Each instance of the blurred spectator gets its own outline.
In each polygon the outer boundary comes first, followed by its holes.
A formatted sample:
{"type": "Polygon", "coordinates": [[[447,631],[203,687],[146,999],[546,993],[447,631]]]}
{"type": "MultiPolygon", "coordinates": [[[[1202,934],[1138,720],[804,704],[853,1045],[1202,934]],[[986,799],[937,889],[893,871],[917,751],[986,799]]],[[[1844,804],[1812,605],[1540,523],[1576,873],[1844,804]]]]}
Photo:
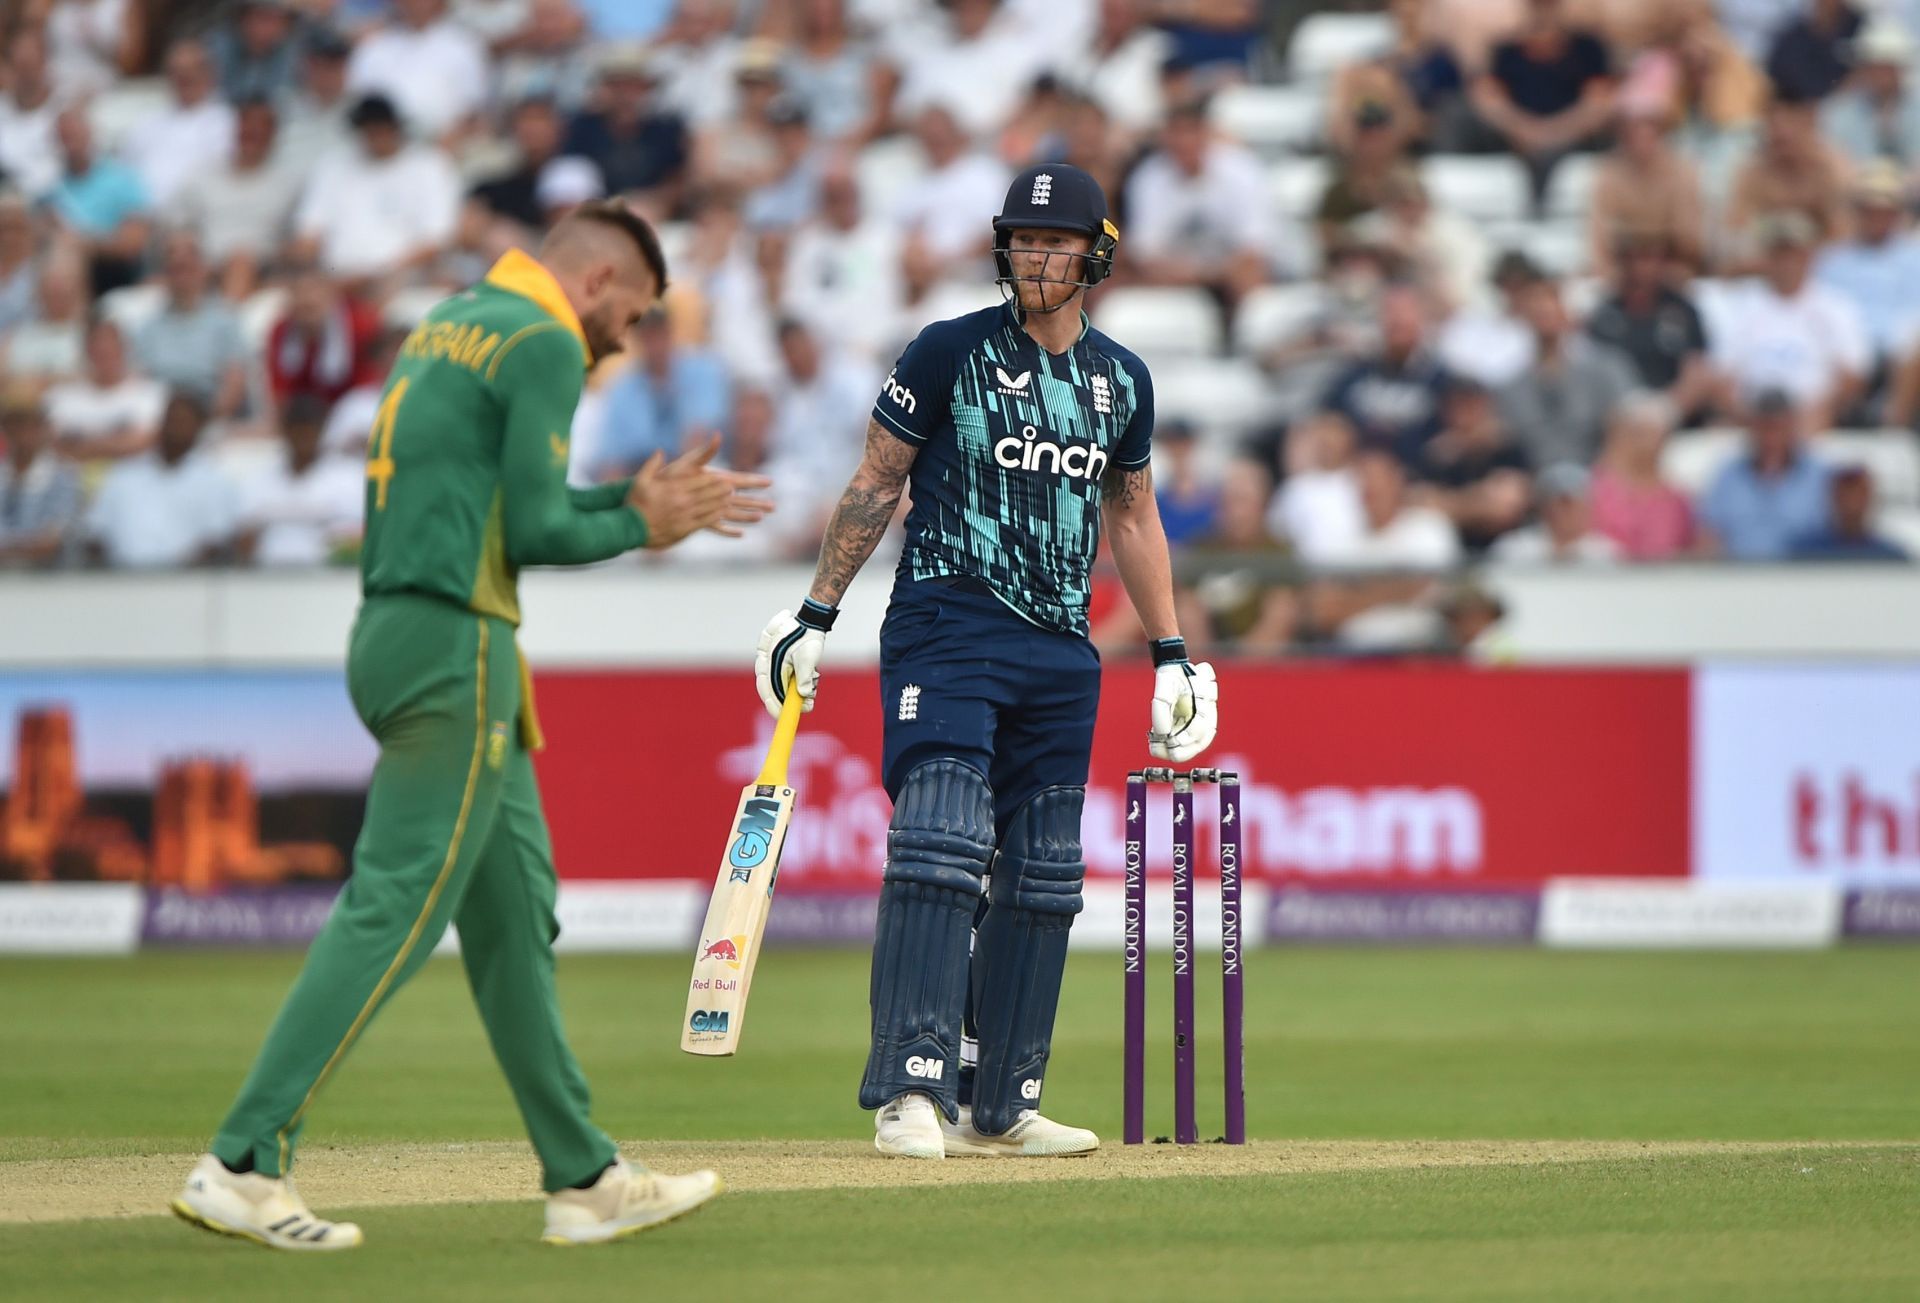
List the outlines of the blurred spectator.
{"type": "Polygon", "coordinates": [[[1848,301],[1812,280],[1810,273],[1815,235],[1813,224],[1799,212],[1768,215],[1755,223],[1756,240],[1762,250],[1762,276],[1731,288],[1721,314],[1725,321],[1711,341],[1715,362],[1736,392],[1778,386],[1786,391],[1819,429],[1831,428],[1859,399],[1872,361],[1872,344],[1858,314],[1848,301]]]}
{"type": "MultiPolygon", "coordinates": [[[[1681,132],[1704,170],[1714,174],[1713,161],[1735,137],[1758,120],[1770,90],[1764,74],[1716,20],[1714,7],[1705,0],[1686,0],[1678,5],[1656,4],[1647,6],[1653,21],[1646,46],[1636,53],[1621,92],[1624,98],[1657,102],[1681,132]]],[[[1744,0],[1748,3],[1773,4],[1780,0],[1744,0]]],[[[1784,0],[1790,7],[1801,0],[1784,0]]],[[[1720,0],[1723,11],[1729,0],[1720,0]]]]}
{"type": "Polygon", "coordinates": [[[408,143],[392,101],[370,94],[356,105],[350,117],[358,142],[356,150],[335,156],[311,175],[294,222],[298,238],[291,252],[296,262],[318,256],[331,273],[357,279],[373,278],[425,265],[452,235],[460,205],[459,179],[446,155],[432,145],[408,143]]]}
{"type": "Polygon", "coordinates": [[[40,263],[33,311],[27,320],[15,328],[0,349],[0,374],[57,381],[79,375],[83,365],[87,288],[85,268],[79,256],[67,248],[50,252],[40,263]]]}
{"type": "Polygon", "coordinates": [[[675,344],[671,319],[665,310],[657,308],[643,316],[636,327],[637,355],[632,363],[609,386],[596,460],[589,473],[597,481],[632,473],[656,451],[673,458],[692,441],[720,431],[726,426],[730,399],[728,373],[717,355],[704,349],[682,349],[675,344]]]}
{"type": "Polygon", "coordinates": [[[56,92],[64,103],[90,97],[110,89],[121,77],[136,73],[143,57],[147,13],[144,0],[67,0],[54,4],[46,16],[45,34],[56,92]]]}
{"type": "Polygon", "coordinates": [[[1920,345],[1920,247],[1908,232],[1904,213],[1905,185],[1898,167],[1883,159],[1862,172],[1854,187],[1852,238],[1821,249],[1814,265],[1814,283],[1846,300],[1857,313],[1870,345],[1872,358],[1867,389],[1870,394],[1920,345]]]}
{"type": "Polygon", "coordinates": [[[1437,604],[1443,624],[1442,636],[1437,648],[1441,653],[1486,661],[1510,659],[1510,652],[1505,649],[1499,626],[1508,613],[1506,607],[1499,597],[1473,581],[1468,580],[1446,587],[1437,604]]]}
{"type": "Polygon", "coordinates": [[[1321,634],[1356,648],[1381,649],[1429,645],[1439,636],[1439,615],[1428,603],[1435,590],[1434,576],[1459,563],[1461,547],[1450,523],[1438,510],[1411,502],[1403,465],[1389,449],[1363,446],[1355,461],[1363,515],[1362,532],[1349,546],[1320,560],[1323,568],[1354,573],[1314,584],[1309,591],[1310,625],[1321,634]]]}
{"type": "Polygon", "coordinates": [[[1674,150],[1667,139],[1664,110],[1640,97],[1624,96],[1616,145],[1597,170],[1589,211],[1590,246],[1593,273],[1610,278],[1616,270],[1613,258],[1623,238],[1651,239],[1666,244],[1674,261],[1690,269],[1704,266],[1704,214],[1699,176],[1694,164],[1674,150]]]}
{"type": "Polygon", "coordinates": [[[900,309],[900,239],[892,224],[864,213],[857,176],[846,162],[835,162],[821,175],[819,214],[796,230],[788,253],[783,301],[788,311],[850,354],[876,362],[897,334],[896,322],[900,309]]]}
{"type": "Polygon", "coordinates": [[[280,146],[287,156],[316,167],[334,154],[351,150],[355,144],[349,116],[355,100],[347,89],[347,68],[352,46],[334,30],[323,28],[310,32],[299,68],[299,87],[286,99],[279,133],[280,146]]]}
{"type": "Polygon", "coordinates": [[[510,103],[537,100],[547,100],[569,115],[585,106],[593,86],[594,72],[584,16],[573,0],[530,0],[524,7],[524,23],[495,47],[501,52],[494,69],[497,80],[496,99],[510,103]]]}
{"type": "Polygon", "coordinates": [[[1266,179],[1257,159],[1242,146],[1211,136],[1204,104],[1190,101],[1170,110],[1162,131],[1160,147],[1140,163],[1128,182],[1126,193],[1133,264],[1146,280],[1158,283],[1198,284],[1218,295],[1230,313],[1246,293],[1269,280],[1269,260],[1276,243],[1266,179]]]}
{"type": "Polygon", "coordinates": [[[566,125],[553,100],[534,96],[516,103],[510,112],[509,129],[517,160],[511,169],[497,174],[475,186],[472,193],[494,214],[517,224],[531,233],[543,229],[544,213],[536,192],[542,169],[558,155],[566,125]]]}
{"type": "Polygon", "coordinates": [[[849,24],[847,0],[801,0],[795,5],[797,30],[783,67],[783,84],[804,106],[815,133],[821,140],[862,142],[876,132],[873,86],[877,74],[871,44],[857,37],[849,24]]]}
{"type": "Polygon", "coordinates": [[[1123,176],[1129,158],[1124,151],[1122,142],[1106,109],[1095,99],[1076,94],[1067,100],[1056,144],[1051,150],[1042,141],[1042,154],[1033,161],[1057,161],[1072,164],[1089,173],[1101,187],[1103,192],[1118,201],[1124,198],[1123,176]]]}
{"type": "Polygon", "coordinates": [[[740,45],[736,57],[731,111],[710,121],[694,138],[693,174],[696,184],[724,184],[750,190],[768,181],[777,172],[780,160],[769,113],[781,93],[779,47],[769,40],[754,40],[740,45]]]}
{"type": "MultiPolygon", "coordinates": [[[[535,186],[535,200],[542,218],[534,233],[552,225],[582,204],[606,197],[606,187],[598,168],[590,159],[574,156],[563,156],[548,161],[542,168],[535,186]]],[[[452,283],[462,287],[483,276],[492,259],[485,257],[485,250],[477,247],[447,250],[448,255],[485,258],[485,264],[479,267],[476,274],[463,279],[456,277],[452,283]]],[[[493,250],[493,257],[497,257],[500,250],[493,250]]]]}
{"type": "Polygon", "coordinates": [[[1063,81],[1094,102],[1125,135],[1135,138],[1147,135],[1159,124],[1164,109],[1160,76],[1172,46],[1167,33],[1150,23],[1147,0],[1099,0],[1096,26],[1089,45],[1060,67],[1063,81]]]}
{"type": "Polygon", "coordinates": [[[765,113],[775,151],[775,169],[772,175],[747,194],[743,207],[743,217],[751,228],[787,230],[808,220],[817,208],[821,156],[816,149],[804,107],[797,99],[782,95],[767,106],[765,113]]]}
{"type": "Polygon", "coordinates": [[[108,471],[85,518],[91,558],[111,566],[127,568],[162,568],[206,564],[224,557],[238,517],[235,489],[208,454],[195,450],[208,416],[205,405],[190,395],[176,392],[167,402],[156,451],[119,463],[108,471]]]}
{"type": "MultiPolygon", "coordinates": [[[[1752,227],[1762,215],[1780,212],[1801,213],[1811,222],[1817,240],[1836,238],[1845,227],[1846,169],[1843,161],[1819,135],[1815,105],[1777,100],[1766,110],[1762,140],[1736,175],[1723,223],[1722,239],[1738,242],[1753,235],[1752,227]]],[[[1743,258],[1750,251],[1740,248],[1743,258]]]]}
{"type": "Polygon", "coordinates": [[[230,301],[241,302],[258,287],[285,241],[300,192],[300,163],[277,150],[278,114],[271,102],[250,99],[236,104],[236,130],[232,158],[199,178],[175,203],[174,223],[196,231],[223,293],[230,301]]]}
{"type": "Polygon", "coordinates": [[[85,251],[89,262],[89,290],[96,295],[136,281],[149,236],[149,197],[138,175],[125,164],[95,155],[92,129],[85,109],[77,106],[61,113],[55,123],[63,161],[60,179],[46,197],[46,205],[65,235],[85,251]]]}
{"type": "Polygon", "coordinates": [[[1269,508],[1268,519],[1273,532],[1289,541],[1300,561],[1315,567],[1350,553],[1366,530],[1355,463],[1356,439],[1352,424],[1339,415],[1321,414],[1302,419],[1288,432],[1285,449],[1286,477],[1269,508]]]}
{"type": "Polygon", "coordinates": [[[1335,381],[1321,406],[1348,419],[1363,444],[1386,447],[1410,463],[1419,461],[1424,443],[1439,431],[1446,372],[1428,347],[1427,309],[1417,289],[1405,285],[1389,288],[1380,301],[1380,346],[1378,355],[1355,363],[1335,381]]]}
{"type": "Polygon", "coordinates": [[[1388,6],[1395,25],[1395,46],[1377,61],[1356,61],[1341,69],[1335,78],[1328,113],[1329,143],[1342,152],[1349,150],[1360,107],[1367,103],[1384,103],[1405,128],[1407,138],[1444,152],[1465,147],[1465,79],[1456,56],[1433,23],[1426,0],[1395,0],[1388,6]]]}
{"type": "Polygon", "coordinates": [[[234,110],[218,97],[213,64],[205,46],[197,40],[177,40],[167,50],[164,70],[172,101],[167,108],[143,114],[121,143],[122,155],[139,174],[153,206],[163,209],[172,204],[183,188],[226,159],[234,145],[234,110]]]}
{"type": "Polygon", "coordinates": [[[301,267],[291,279],[286,313],[270,329],[264,350],[267,382],[275,403],[285,405],[309,397],[329,408],[351,389],[376,382],[372,361],[373,344],[380,331],[379,315],[371,305],[346,295],[315,265],[301,267]]]}
{"type": "Polygon", "coordinates": [[[367,473],[358,458],[323,452],[322,431],[326,416],[326,406],[312,395],[303,395],[286,404],[279,419],[284,446],[281,458],[241,485],[236,554],[241,561],[268,567],[318,567],[348,555],[362,532],[367,473]]]}
{"type": "Polygon", "coordinates": [[[985,154],[974,150],[947,108],[933,107],[920,112],[913,130],[928,165],[920,180],[901,195],[894,217],[904,236],[903,264],[909,300],[917,299],[927,288],[950,275],[966,275],[968,264],[982,261],[992,242],[991,221],[1006,193],[1006,169],[985,154]]]}
{"type": "MultiPolygon", "coordinates": [[[[668,294],[677,322],[687,326],[675,332],[680,340],[707,342],[719,353],[728,371],[740,381],[769,388],[776,384],[781,367],[775,329],[777,316],[771,304],[775,286],[763,279],[758,244],[744,229],[738,193],[723,187],[704,193],[695,207],[694,230],[683,255],[676,260],[675,288],[668,294]],[[724,330],[708,331],[706,322],[725,322],[724,330]]],[[[895,281],[904,287],[895,267],[895,281]]]]}
{"type": "Polygon", "coordinates": [[[1472,86],[1472,103],[1481,120],[1502,138],[1528,168],[1537,204],[1543,197],[1552,170],[1567,153],[1593,142],[1612,115],[1612,66],[1606,46],[1592,32],[1569,26],[1560,0],[1527,0],[1527,21],[1514,38],[1495,45],[1487,71],[1472,86]]]}
{"type": "Polygon", "coordinates": [[[1347,135],[1348,142],[1335,162],[1315,214],[1322,248],[1333,248],[1347,225],[1380,207],[1389,178],[1405,166],[1405,133],[1387,104],[1372,100],[1356,105],[1347,135]]]}
{"type": "Polygon", "coordinates": [[[1178,546],[1212,533],[1220,510],[1221,489],[1216,479],[1204,472],[1194,426],[1184,420],[1159,421],[1154,433],[1154,449],[1159,468],[1155,478],[1155,496],[1168,541],[1178,546]]]}
{"type": "Polygon", "coordinates": [[[1920,162],[1920,97],[1909,92],[1908,73],[1917,53],[1914,41],[1905,29],[1886,17],[1872,20],[1855,43],[1856,68],[1847,85],[1827,100],[1821,109],[1820,124],[1824,136],[1844,155],[1857,162],[1887,158],[1909,167],[1920,162]]]}
{"type": "Polygon", "coordinates": [[[1534,335],[1526,320],[1525,303],[1533,287],[1544,280],[1544,272],[1526,254],[1511,250],[1501,255],[1494,265],[1493,282],[1499,300],[1493,307],[1469,307],[1453,313],[1439,333],[1435,349],[1448,371],[1469,376],[1496,391],[1518,378],[1534,362],[1536,347],[1534,335]]]}
{"type": "Polygon", "coordinates": [[[1824,98],[1843,83],[1853,63],[1852,45],[1864,22],[1860,12],[1845,0],[1811,0],[1806,11],[1779,30],[1768,52],[1765,69],[1778,94],[1787,99],[1810,102],[1824,98]]]}
{"type": "Polygon", "coordinates": [[[0,567],[15,565],[49,565],[59,558],[81,509],[82,496],[77,474],[55,457],[50,445],[48,420],[35,393],[17,383],[0,393],[0,436],[4,436],[5,456],[0,459],[0,567]]]}
{"type": "Polygon", "coordinates": [[[51,387],[46,396],[46,413],[62,454],[71,460],[86,461],[121,458],[143,453],[152,448],[168,394],[164,385],[130,369],[126,342],[119,325],[107,316],[95,316],[86,329],[86,374],[78,379],[51,387]]]}
{"type": "Polygon", "coordinates": [[[690,157],[690,145],[685,122],[655,100],[659,74],[644,47],[615,46],[604,51],[599,62],[596,107],[573,118],[561,152],[591,158],[599,167],[610,193],[651,196],[654,206],[664,212],[676,207],[690,157]]]}
{"type": "Polygon", "coordinates": [[[21,194],[0,188],[0,339],[32,314],[36,279],[36,232],[33,212],[21,194]]]}
{"type": "Polygon", "coordinates": [[[1606,424],[1615,405],[1636,386],[1630,363],[1619,351],[1579,331],[1567,310],[1559,285],[1543,279],[1527,292],[1524,312],[1535,339],[1536,353],[1533,363],[1499,393],[1500,410],[1509,429],[1534,466],[1542,467],[1564,462],[1590,465],[1600,448],[1606,424]]]}
{"type": "Polygon", "coordinates": [[[60,108],[49,73],[46,42],[38,29],[20,26],[6,42],[7,60],[0,86],[0,171],[31,200],[38,200],[54,186],[60,175],[60,157],[55,138],[55,120],[60,108]]]}
{"type": "Polygon", "coordinates": [[[293,0],[238,0],[228,20],[209,35],[207,44],[222,95],[231,103],[253,100],[276,100],[293,91],[302,53],[302,22],[293,0]]]}
{"type": "Polygon", "coordinates": [[[1864,466],[1837,467],[1830,478],[1830,520],[1824,528],[1797,541],[1791,550],[1794,559],[1832,561],[1907,561],[1911,559],[1903,548],[1880,535],[1873,529],[1874,486],[1871,474],[1864,466]]]}
{"type": "Polygon", "coordinates": [[[980,140],[1001,128],[1045,65],[1047,58],[1064,52],[1046,49],[1002,0],[946,0],[944,27],[916,37],[901,31],[890,34],[890,61],[898,68],[899,87],[892,107],[901,120],[913,120],[936,105],[950,112],[966,135],[980,140]]]}
{"type": "Polygon", "coordinates": [[[604,41],[644,41],[657,35],[668,22],[675,7],[675,0],[579,0],[594,36],[604,41]]]}
{"type": "Polygon", "coordinates": [[[1458,215],[1436,208],[1417,169],[1404,164],[1388,175],[1380,191],[1380,209],[1355,223],[1346,238],[1381,245],[1403,262],[1445,315],[1484,296],[1493,254],[1478,228],[1458,215]]]}
{"type": "Polygon", "coordinates": [[[392,20],[359,42],[348,64],[348,88],[357,94],[380,94],[392,102],[409,128],[418,135],[444,142],[461,136],[485,101],[490,79],[486,48],[473,34],[446,14],[446,0],[392,0],[392,20]]]}
{"type": "Polygon", "coordinates": [[[834,482],[834,489],[842,488],[860,462],[869,416],[880,379],[869,366],[827,349],[806,325],[789,318],[778,325],[778,339],[785,372],[774,392],[776,407],[774,449],[779,457],[799,456],[816,464],[822,477],[834,482]]]}
{"type": "Polygon", "coordinates": [[[1265,516],[1273,485],[1266,466],[1253,462],[1235,463],[1221,483],[1216,528],[1183,549],[1175,566],[1175,602],[1183,635],[1201,648],[1223,642],[1249,654],[1279,654],[1293,641],[1300,605],[1285,546],[1269,532],[1265,516]]]}
{"type": "MultiPolygon", "coordinates": [[[[732,116],[736,108],[736,74],[743,42],[733,32],[736,15],[734,0],[681,0],[673,19],[651,47],[662,75],[660,100],[698,131],[732,116]]],[[[756,43],[770,51],[774,48],[767,42],[756,43]]]]}
{"type": "Polygon", "coordinates": [[[1830,524],[1830,469],[1803,448],[1803,415],[1788,391],[1767,388],[1755,396],[1748,419],[1748,450],[1728,464],[1712,481],[1698,507],[1703,542],[1708,550],[1741,561],[1777,561],[1789,556],[1798,541],[1824,532],[1830,524]]]}
{"type": "Polygon", "coordinates": [[[1528,515],[1531,495],[1530,466],[1526,455],[1509,437],[1491,392],[1472,379],[1456,378],[1448,382],[1440,431],[1423,445],[1409,471],[1417,487],[1414,499],[1441,511],[1451,520],[1462,543],[1471,552],[1481,552],[1504,534],[1520,525],[1528,515]]]}
{"type": "MultiPolygon", "coordinates": [[[[1157,7],[1158,22],[1172,40],[1167,66],[1184,71],[1193,82],[1213,85],[1244,78],[1262,34],[1262,6],[1258,0],[1200,0],[1196,3],[1177,0],[1157,7]]],[[[1048,4],[1054,10],[1071,7],[1048,4]]]]}
{"type": "Polygon", "coordinates": [[[1508,534],[1493,544],[1489,559],[1505,564],[1615,563],[1620,559],[1619,549],[1610,539],[1595,530],[1590,496],[1591,476],[1586,467],[1568,462],[1546,468],[1537,479],[1539,522],[1508,534]]]}
{"type": "Polygon", "coordinates": [[[1713,376],[1707,357],[1708,342],[1701,315],[1691,300],[1670,285],[1674,248],[1662,236],[1625,232],[1617,239],[1614,248],[1614,293],[1591,312],[1585,326],[1590,337],[1618,351],[1631,363],[1640,386],[1662,392],[1681,414],[1691,414],[1704,405],[1711,395],[1713,376]]]}
{"type": "Polygon", "coordinates": [[[387,380],[411,327],[395,326],[382,329],[374,338],[369,357],[362,370],[361,380],[332,403],[323,434],[323,447],[330,452],[342,452],[360,456],[365,452],[387,380]]]}
{"type": "Polygon", "coordinates": [[[1764,59],[1778,33],[1806,7],[1810,0],[1714,0],[1713,9],[1729,35],[1747,57],[1757,62],[1764,59]]]}
{"type": "Polygon", "coordinates": [[[134,352],[141,370],[177,391],[185,391],[206,406],[212,419],[225,421],[240,414],[247,399],[247,367],[251,359],[236,316],[226,303],[211,293],[209,271],[195,233],[177,230],[165,242],[162,271],[166,294],[163,309],[133,333],[134,352]]]}
{"type": "Polygon", "coordinates": [[[1695,536],[1692,508],[1685,496],[1666,482],[1661,473],[1661,454],[1677,419],[1673,405],[1657,394],[1643,391],[1625,397],[1616,408],[1592,483],[1592,505],[1595,529],[1614,542],[1623,557],[1633,561],[1660,561],[1678,558],[1693,549],[1695,536]]]}

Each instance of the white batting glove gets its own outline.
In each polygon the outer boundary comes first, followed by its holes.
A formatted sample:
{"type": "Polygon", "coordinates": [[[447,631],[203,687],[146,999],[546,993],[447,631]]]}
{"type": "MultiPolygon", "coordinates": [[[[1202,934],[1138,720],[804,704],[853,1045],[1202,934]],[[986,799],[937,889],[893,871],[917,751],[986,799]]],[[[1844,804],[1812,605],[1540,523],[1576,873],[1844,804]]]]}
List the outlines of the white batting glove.
{"type": "Polygon", "coordinates": [[[785,699],[787,677],[791,676],[804,702],[803,711],[813,710],[826,636],[839,612],[809,598],[804,601],[798,614],[783,609],[772,618],[760,636],[755,661],[756,689],[770,714],[777,716],[785,699]]]}
{"type": "Polygon", "coordinates": [[[1203,752],[1213,742],[1218,726],[1218,685],[1213,667],[1207,663],[1190,663],[1184,657],[1184,643],[1171,638],[1156,645],[1155,692],[1151,708],[1150,752],[1153,757],[1182,764],[1203,752]]]}

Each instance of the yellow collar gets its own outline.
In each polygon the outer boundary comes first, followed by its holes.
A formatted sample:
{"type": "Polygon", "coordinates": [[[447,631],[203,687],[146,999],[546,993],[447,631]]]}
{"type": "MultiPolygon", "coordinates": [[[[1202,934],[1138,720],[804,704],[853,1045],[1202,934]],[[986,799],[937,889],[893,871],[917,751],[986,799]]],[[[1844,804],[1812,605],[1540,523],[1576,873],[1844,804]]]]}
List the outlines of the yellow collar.
{"type": "Polygon", "coordinates": [[[529,299],[568,329],[579,342],[589,365],[592,361],[592,353],[577,315],[553,276],[541,263],[518,249],[507,249],[486,275],[486,283],[529,299]]]}

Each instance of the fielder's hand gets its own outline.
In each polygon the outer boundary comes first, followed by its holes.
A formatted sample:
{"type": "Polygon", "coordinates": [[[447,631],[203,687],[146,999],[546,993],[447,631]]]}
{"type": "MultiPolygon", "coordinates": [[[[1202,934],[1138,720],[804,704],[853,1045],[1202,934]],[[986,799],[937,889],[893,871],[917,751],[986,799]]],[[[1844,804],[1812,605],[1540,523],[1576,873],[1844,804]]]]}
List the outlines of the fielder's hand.
{"type": "Polygon", "coordinates": [[[768,623],[759,640],[755,662],[756,688],[769,713],[778,716],[785,697],[788,675],[792,676],[794,688],[803,697],[805,712],[813,709],[819,676],[818,669],[825,646],[825,638],[839,611],[808,598],[804,601],[798,615],[783,609],[768,623]]]}
{"type": "Polygon", "coordinates": [[[766,477],[712,469],[708,464],[721,445],[718,435],[669,462],[657,451],[634,477],[627,501],[648,522],[648,549],[666,549],[698,530],[707,529],[733,538],[741,535],[736,526],[754,523],[773,508],[765,499],[747,496],[741,490],[766,487],[770,482],[766,477]]]}
{"type": "Polygon", "coordinates": [[[1209,663],[1191,663],[1185,658],[1184,645],[1177,639],[1168,639],[1155,647],[1156,672],[1149,741],[1152,757],[1182,764],[1203,752],[1214,741],[1218,720],[1218,689],[1214,669],[1209,663]]]}

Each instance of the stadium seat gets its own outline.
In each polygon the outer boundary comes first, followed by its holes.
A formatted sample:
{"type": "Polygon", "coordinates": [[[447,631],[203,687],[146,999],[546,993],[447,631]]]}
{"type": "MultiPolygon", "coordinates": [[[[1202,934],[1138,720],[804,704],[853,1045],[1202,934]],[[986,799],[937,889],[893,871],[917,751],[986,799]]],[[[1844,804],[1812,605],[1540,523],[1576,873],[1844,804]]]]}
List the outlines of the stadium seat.
{"type": "Polygon", "coordinates": [[[1836,430],[1815,438],[1811,445],[1818,454],[1836,463],[1864,466],[1871,473],[1880,503],[1912,507],[1920,506],[1920,448],[1916,447],[1914,434],[1901,430],[1836,430]]]}
{"type": "Polygon", "coordinates": [[[1553,219],[1586,221],[1590,208],[1591,198],[1601,158],[1593,154],[1574,154],[1562,160],[1551,174],[1546,194],[1546,215],[1553,219]]]}
{"type": "Polygon", "coordinates": [[[1298,220],[1310,220],[1318,207],[1329,177],[1329,166],[1326,158],[1289,158],[1276,159],[1268,168],[1269,195],[1280,216],[1298,220]]]}
{"type": "Polygon", "coordinates": [[[1878,532],[1889,541],[1903,548],[1912,559],[1920,560],[1920,508],[1909,506],[1882,507],[1876,514],[1875,525],[1878,532]]]}
{"type": "Polygon", "coordinates": [[[1183,419],[1208,432],[1241,433],[1271,419],[1276,411],[1264,374],[1251,361],[1235,360],[1188,360],[1168,363],[1153,369],[1156,416],[1162,420],[1183,419]]]}
{"type": "Polygon", "coordinates": [[[1321,81],[1330,78],[1346,65],[1385,54],[1391,50],[1395,37],[1392,20],[1384,13],[1363,14],[1317,13],[1305,18],[1296,29],[1288,46],[1288,68],[1292,77],[1303,82],[1321,81]]]}
{"type": "Polygon", "coordinates": [[[1099,328],[1151,362],[1168,357],[1204,357],[1218,353],[1222,340],[1220,313],[1215,301],[1202,290],[1182,287],[1117,287],[1105,295],[1094,319],[1099,328]]]}
{"type": "Polygon", "coordinates": [[[1675,432],[1668,441],[1662,453],[1661,474],[1667,482],[1692,499],[1702,493],[1725,465],[1740,453],[1746,437],[1740,429],[1716,428],[1703,430],[1675,432]]]}
{"type": "Polygon", "coordinates": [[[117,324],[123,333],[130,336],[148,321],[159,315],[165,303],[165,288],[155,284],[137,284],[111,290],[100,298],[98,305],[100,313],[117,324]]]}
{"type": "Polygon", "coordinates": [[[1217,129],[1266,156],[1292,151],[1307,152],[1318,148],[1322,143],[1325,94],[1316,86],[1236,86],[1223,89],[1210,102],[1210,119],[1217,129]]]}
{"type": "Polygon", "coordinates": [[[1240,305],[1234,325],[1233,348],[1238,353],[1252,357],[1306,335],[1323,312],[1327,296],[1326,288],[1315,281],[1291,284],[1264,286],[1251,292],[1240,305]]]}
{"type": "Polygon", "coordinates": [[[1579,277],[1589,271],[1591,264],[1591,247],[1587,225],[1583,221],[1551,220],[1528,225],[1519,246],[1550,274],[1564,278],[1579,277]]]}
{"type": "Polygon", "coordinates": [[[1501,156],[1433,155],[1423,163],[1422,174],[1434,204],[1471,220],[1514,221],[1526,218],[1530,208],[1530,190],[1525,170],[1517,159],[1501,156]]]}

